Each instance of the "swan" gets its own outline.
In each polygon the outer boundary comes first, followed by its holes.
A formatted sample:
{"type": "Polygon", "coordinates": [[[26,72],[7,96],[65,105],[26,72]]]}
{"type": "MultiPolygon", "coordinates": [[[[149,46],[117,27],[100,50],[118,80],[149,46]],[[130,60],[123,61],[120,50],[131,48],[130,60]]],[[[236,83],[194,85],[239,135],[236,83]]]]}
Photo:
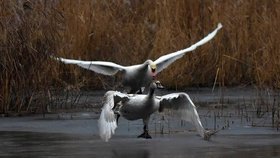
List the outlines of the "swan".
{"type": "Polygon", "coordinates": [[[99,130],[99,134],[102,139],[107,142],[115,132],[117,126],[118,118],[121,116],[128,120],[135,120],[142,119],[144,125],[142,134],[137,137],[140,138],[145,138],[147,139],[152,138],[148,132],[148,124],[150,115],[156,112],[163,112],[166,110],[170,110],[182,119],[194,125],[199,135],[206,140],[209,140],[211,135],[214,135],[209,131],[205,130],[201,122],[195,106],[188,94],[184,93],[175,93],[169,94],[162,96],[155,96],[154,93],[156,88],[161,88],[160,82],[153,81],[150,85],[150,88],[148,94],[126,94],[116,91],[109,91],[105,93],[104,97],[102,110],[98,122],[99,130]]]}
{"type": "Polygon", "coordinates": [[[160,72],[178,59],[184,56],[188,52],[195,50],[198,47],[206,43],[212,39],[222,27],[222,23],[219,23],[216,29],[198,42],[185,49],[180,50],[160,57],[154,61],[147,59],[144,63],[136,65],[128,66],[123,66],[112,62],[100,61],[87,61],[68,59],[63,58],[59,57],[51,57],[62,62],[66,64],[75,64],[83,68],[105,75],[114,75],[118,72],[123,72],[122,83],[123,86],[130,88],[130,93],[135,93],[137,92],[142,93],[141,87],[148,87],[151,82],[156,75],[160,72]]]}

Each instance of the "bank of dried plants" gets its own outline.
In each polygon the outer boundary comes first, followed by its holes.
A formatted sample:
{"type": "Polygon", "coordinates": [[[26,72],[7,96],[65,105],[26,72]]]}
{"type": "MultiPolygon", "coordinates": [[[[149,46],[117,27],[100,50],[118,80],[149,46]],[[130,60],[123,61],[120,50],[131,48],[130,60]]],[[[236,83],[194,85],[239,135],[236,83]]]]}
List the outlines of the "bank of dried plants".
{"type": "Polygon", "coordinates": [[[0,113],[31,111],[35,102],[38,109],[44,110],[52,97],[53,90],[60,88],[66,91],[86,87],[92,89],[101,89],[107,84],[111,85],[112,79],[80,68],[72,65],[64,65],[52,60],[50,55],[87,60],[104,60],[126,65],[141,63],[148,58],[155,59],[162,55],[187,47],[201,39],[215,28],[219,22],[223,23],[223,28],[211,42],[186,55],[160,74],[158,78],[166,87],[180,89],[189,86],[220,86],[253,85],[261,88],[265,87],[280,88],[280,55],[279,48],[280,38],[279,28],[280,2],[276,0],[237,0],[233,1],[211,0],[187,0],[173,1],[169,0],[157,1],[125,0],[113,1],[107,0],[0,0],[0,7],[0,113]]]}

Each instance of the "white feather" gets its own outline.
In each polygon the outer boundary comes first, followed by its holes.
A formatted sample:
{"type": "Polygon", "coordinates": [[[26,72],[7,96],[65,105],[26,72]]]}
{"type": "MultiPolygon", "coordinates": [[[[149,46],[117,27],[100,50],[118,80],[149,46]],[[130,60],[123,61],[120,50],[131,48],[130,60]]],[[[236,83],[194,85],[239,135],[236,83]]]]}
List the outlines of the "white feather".
{"type": "Polygon", "coordinates": [[[216,29],[201,40],[189,47],[185,49],[180,50],[173,53],[172,53],[162,56],[155,61],[155,63],[157,66],[157,73],[159,73],[160,72],[171,64],[178,59],[184,56],[186,52],[189,52],[194,50],[198,47],[206,43],[212,39],[222,27],[222,25],[223,24],[219,23],[216,29]]]}
{"type": "Polygon", "coordinates": [[[112,109],[114,105],[114,91],[110,91],[106,93],[104,99],[105,97],[104,105],[101,112],[100,117],[98,121],[99,128],[99,132],[101,139],[102,139],[107,142],[115,132],[115,131],[117,127],[116,118],[115,120],[115,115],[112,109]]]}
{"type": "MultiPolygon", "coordinates": [[[[160,106],[161,106],[161,110],[168,109],[172,110],[171,113],[176,115],[174,116],[178,116],[183,120],[189,122],[195,126],[200,136],[203,137],[205,136],[205,131],[204,127],[203,127],[196,109],[196,107],[190,98],[188,94],[184,93],[174,93],[166,95],[165,95],[161,97],[160,106]]],[[[168,112],[165,114],[169,114],[168,112]]]]}
{"type": "Polygon", "coordinates": [[[53,58],[66,64],[75,64],[85,69],[91,70],[97,73],[99,73],[105,75],[114,75],[119,71],[125,70],[127,68],[125,67],[112,62],[98,61],[87,61],[77,60],[61,58],[53,57],[53,58]]]}

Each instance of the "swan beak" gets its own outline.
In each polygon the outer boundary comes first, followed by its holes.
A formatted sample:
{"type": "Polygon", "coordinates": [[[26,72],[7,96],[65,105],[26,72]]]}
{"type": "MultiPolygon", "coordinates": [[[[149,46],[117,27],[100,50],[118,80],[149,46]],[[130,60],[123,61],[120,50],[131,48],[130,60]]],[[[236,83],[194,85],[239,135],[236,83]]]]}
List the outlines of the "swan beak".
{"type": "Polygon", "coordinates": [[[151,68],[152,73],[152,77],[155,78],[156,76],[156,72],[155,74],[156,70],[156,69],[151,68]]]}

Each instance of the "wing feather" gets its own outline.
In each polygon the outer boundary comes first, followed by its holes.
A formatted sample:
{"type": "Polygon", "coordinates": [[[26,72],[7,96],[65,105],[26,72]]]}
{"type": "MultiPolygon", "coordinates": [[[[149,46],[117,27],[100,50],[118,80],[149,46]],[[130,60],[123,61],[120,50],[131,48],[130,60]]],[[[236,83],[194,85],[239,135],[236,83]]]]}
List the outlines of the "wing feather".
{"type": "Polygon", "coordinates": [[[178,59],[184,56],[185,54],[186,53],[194,50],[198,47],[206,43],[212,39],[222,27],[222,25],[223,24],[219,23],[216,29],[201,40],[200,41],[185,49],[180,50],[166,55],[162,56],[159,58],[154,62],[157,66],[157,73],[159,73],[160,72],[171,64],[178,59]]]}
{"type": "Polygon", "coordinates": [[[123,100],[127,100],[128,98],[129,97],[125,94],[119,92],[113,91],[109,91],[105,93],[104,98],[103,105],[99,120],[98,119],[99,133],[101,139],[107,142],[112,136],[114,134],[117,127],[117,124],[115,114],[113,110],[115,103],[123,100]]]}
{"type": "Polygon", "coordinates": [[[105,75],[115,75],[118,71],[122,71],[125,70],[125,67],[112,62],[98,61],[87,61],[77,60],[61,58],[54,57],[54,59],[58,60],[66,64],[75,64],[85,69],[91,70],[97,73],[99,73],[105,75]]]}
{"type": "Polygon", "coordinates": [[[205,130],[201,123],[200,119],[195,106],[189,96],[185,93],[174,93],[172,94],[166,95],[161,97],[159,111],[162,112],[166,109],[169,109],[183,120],[184,120],[191,123],[196,127],[197,131],[201,137],[204,137],[205,135],[205,130]]]}

